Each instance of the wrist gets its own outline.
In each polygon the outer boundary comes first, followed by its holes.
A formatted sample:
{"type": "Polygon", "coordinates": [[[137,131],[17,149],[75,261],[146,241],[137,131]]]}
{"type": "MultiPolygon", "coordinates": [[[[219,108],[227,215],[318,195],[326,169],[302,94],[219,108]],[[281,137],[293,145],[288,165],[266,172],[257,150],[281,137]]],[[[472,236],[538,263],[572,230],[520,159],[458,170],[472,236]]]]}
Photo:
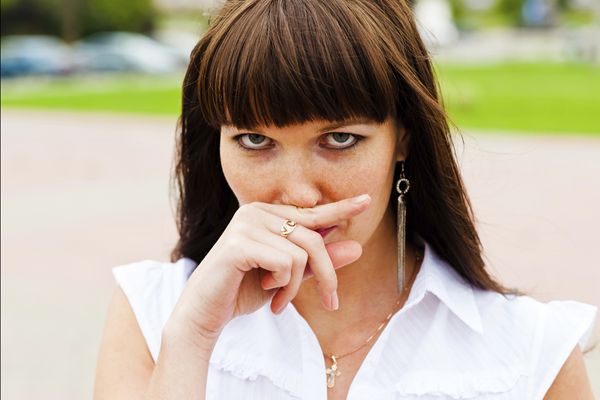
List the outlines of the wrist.
{"type": "Polygon", "coordinates": [[[169,320],[163,329],[161,341],[161,345],[171,350],[179,348],[184,349],[184,351],[191,351],[207,361],[209,360],[218,339],[219,333],[215,332],[211,332],[201,328],[197,328],[193,326],[188,326],[178,323],[174,320],[169,320]]]}

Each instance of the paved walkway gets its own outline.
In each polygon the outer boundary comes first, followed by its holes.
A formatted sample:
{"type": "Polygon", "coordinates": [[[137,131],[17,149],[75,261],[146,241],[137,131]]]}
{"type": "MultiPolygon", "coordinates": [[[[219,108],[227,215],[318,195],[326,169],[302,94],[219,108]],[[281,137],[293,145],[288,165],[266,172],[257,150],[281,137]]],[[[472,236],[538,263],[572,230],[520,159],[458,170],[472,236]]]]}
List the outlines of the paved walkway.
{"type": "MultiPolygon", "coordinates": [[[[148,258],[166,261],[175,237],[168,187],[175,124],[173,120],[104,115],[95,116],[2,110],[1,130],[2,294],[1,394],[3,399],[82,399],[91,397],[97,351],[109,298],[114,288],[110,266],[148,258]]],[[[600,247],[595,241],[599,219],[600,187],[596,182],[600,172],[600,138],[535,137],[470,133],[465,136],[466,146],[459,152],[464,174],[477,215],[492,270],[510,285],[516,285],[542,299],[572,299],[600,305],[600,293],[593,284],[600,281],[600,247]]],[[[596,392],[600,393],[600,348],[587,357],[596,392]]],[[[593,339],[600,340],[598,325],[593,339]]]]}

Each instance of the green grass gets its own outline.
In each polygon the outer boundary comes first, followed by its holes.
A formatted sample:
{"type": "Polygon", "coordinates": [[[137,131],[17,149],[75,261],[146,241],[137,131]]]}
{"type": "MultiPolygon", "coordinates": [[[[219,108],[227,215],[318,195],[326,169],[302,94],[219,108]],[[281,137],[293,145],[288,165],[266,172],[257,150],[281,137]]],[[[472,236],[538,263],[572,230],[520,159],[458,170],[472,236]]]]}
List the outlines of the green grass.
{"type": "Polygon", "coordinates": [[[577,64],[503,64],[483,66],[459,66],[445,65],[437,68],[447,109],[453,121],[460,127],[548,133],[569,133],[600,134],[600,68],[589,65],[577,64]]]}
{"type": "MultiPolygon", "coordinates": [[[[522,63],[505,63],[496,65],[442,65],[437,68],[446,105],[452,120],[459,128],[540,133],[575,133],[600,135],[600,67],[582,64],[522,63]]],[[[109,76],[90,79],[74,78],[45,81],[3,81],[1,106],[8,108],[56,109],[175,116],[179,113],[181,76],[161,77],[109,76]]]]}
{"type": "Polygon", "coordinates": [[[178,115],[180,107],[180,87],[182,78],[178,76],[161,77],[131,76],[99,76],[91,79],[87,78],[67,78],[55,80],[36,80],[20,82],[2,82],[2,95],[1,106],[9,108],[21,108],[108,112],[159,115],[178,115]]]}

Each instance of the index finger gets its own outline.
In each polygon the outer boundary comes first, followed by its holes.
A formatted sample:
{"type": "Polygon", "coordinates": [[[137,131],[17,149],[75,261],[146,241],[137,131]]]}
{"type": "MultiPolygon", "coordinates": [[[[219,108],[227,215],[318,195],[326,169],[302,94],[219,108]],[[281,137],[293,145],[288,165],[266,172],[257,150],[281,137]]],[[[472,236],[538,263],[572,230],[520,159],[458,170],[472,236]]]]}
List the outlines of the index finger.
{"type": "Polygon", "coordinates": [[[282,205],[258,202],[253,203],[258,207],[275,215],[277,215],[285,219],[290,219],[301,225],[313,230],[330,226],[342,220],[350,218],[360,213],[365,210],[370,202],[371,198],[367,193],[356,197],[344,199],[338,201],[320,205],[310,208],[301,208],[291,205],[282,205]]]}

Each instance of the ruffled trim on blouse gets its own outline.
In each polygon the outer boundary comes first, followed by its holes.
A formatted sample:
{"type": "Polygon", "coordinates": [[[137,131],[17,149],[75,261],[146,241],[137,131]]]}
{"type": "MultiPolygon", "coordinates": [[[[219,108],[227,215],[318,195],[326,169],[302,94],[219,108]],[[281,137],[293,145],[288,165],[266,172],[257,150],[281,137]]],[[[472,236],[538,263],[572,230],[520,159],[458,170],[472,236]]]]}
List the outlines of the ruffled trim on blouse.
{"type": "Polygon", "coordinates": [[[237,378],[254,381],[259,376],[266,378],[279,388],[295,396],[302,396],[302,367],[297,360],[301,360],[302,350],[296,328],[293,324],[285,323],[274,318],[268,303],[254,313],[238,317],[229,322],[224,328],[214,349],[210,360],[211,366],[229,373],[237,378]]]}
{"type": "Polygon", "coordinates": [[[229,373],[238,378],[252,381],[256,380],[259,375],[271,381],[276,386],[295,396],[301,396],[301,381],[299,377],[287,370],[287,368],[266,357],[258,358],[240,353],[236,352],[230,352],[224,357],[215,358],[210,361],[211,365],[218,369],[229,373]]]}

